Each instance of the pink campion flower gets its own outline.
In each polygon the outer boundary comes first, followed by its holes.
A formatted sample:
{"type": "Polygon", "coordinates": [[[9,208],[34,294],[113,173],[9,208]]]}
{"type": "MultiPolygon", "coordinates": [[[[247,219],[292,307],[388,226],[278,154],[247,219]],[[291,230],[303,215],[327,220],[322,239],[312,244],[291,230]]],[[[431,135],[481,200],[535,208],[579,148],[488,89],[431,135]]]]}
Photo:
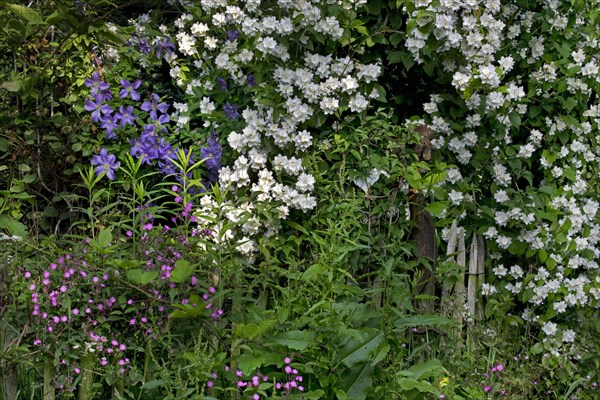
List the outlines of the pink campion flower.
{"type": "Polygon", "coordinates": [[[102,278],[105,282],[106,281],[109,279],[109,275],[108,274],[104,274],[102,278]]]}
{"type": "Polygon", "coordinates": [[[298,386],[298,388],[297,389],[302,392],[303,390],[304,392],[304,387],[302,386],[298,386]]]}
{"type": "Polygon", "coordinates": [[[79,368],[75,368],[74,371],[75,374],[80,374],[80,372],[81,372],[79,368]]]}
{"type": "Polygon", "coordinates": [[[292,361],[290,357],[286,357],[284,360],[285,365],[286,364],[290,364],[292,361]]]}
{"type": "Polygon", "coordinates": [[[496,366],[496,370],[499,371],[503,371],[504,369],[504,368],[503,364],[499,364],[496,366]]]}
{"type": "Polygon", "coordinates": [[[72,313],[73,315],[77,315],[79,314],[79,310],[78,308],[74,308],[73,310],[72,308],[72,313]]]}
{"type": "Polygon", "coordinates": [[[206,386],[209,388],[212,388],[214,386],[214,382],[213,382],[209,380],[209,381],[206,382],[206,386]]]}
{"type": "Polygon", "coordinates": [[[236,376],[241,377],[243,376],[243,372],[240,370],[238,370],[235,372],[236,376]]]}
{"type": "Polygon", "coordinates": [[[29,287],[30,290],[32,291],[36,289],[36,285],[35,284],[31,284],[29,287]]]}
{"type": "Polygon", "coordinates": [[[129,230],[126,232],[126,236],[131,237],[133,236],[133,232],[130,230],[129,230]]]}
{"type": "Polygon", "coordinates": [[[50,266],[51,270],[56,270],[57,266],[57,264],[55,263],[51,263],[50,266]]]}
{"type": "Polygon", "coordinates": [[[143,230],[147,230],[148,231],[152,230],[153,226],[153,224],[152,223],[148,223],[143,225],[143,230]]]}
{"type": "Polygon", "coordinates": [[[116,340],[112,340],[111,343],[114,347],[117,347],[119,344],[120,343],[116,340]]]}
{"type": "Polygon", "coordinates": [[[29,278],[31,277],[31,273],[28,271],[27,270],[24,274],[25,278],[29,278]]]}
{"type": "Polygon", "coordinates": [[[37,346],[41,344],[43,342],[39,339],[35,339],[33,343],[33,344],[37,346]]]}
{"type": "Polygon", "coordinates": [[[260,398],[259,394],[254,394],[253,396],[253,400],[259,400],[260,398]]]}
{"type": "Polygon", "coordinates": [[[119,349],[121,351],[125,351],[126,349],[126,345],[124,344],[120,344],[119,349]]]}
{"type": "Polygon", "coordinates": [[[106,366],[108,363],[108,362],[104,356],[100,361],[100,365],[102,366],[106,366]]]}
{"type": "Polygon", "coordinates": [[[68,319],[66,315],[64,315],[60,317],[61,322],[66,322],[68,319]]]}
{"type": "Polygon", "coordinates": [[[288,374],[291,374],[292,372],[292,368],[288,365],[287,365],[284,370],[286,370],[284,371],[288,374]]]}
{"type": "Polygon", "coordinates": [[[64,293],[65,292],[67,291],[67,287],[64,285],[63,284],[60,288],[60,291],[64,293]]]}
{"type": "Polygon", "coordinates": [[[95,276],[92,278],[92,282],[95,283],[97,283],[99,280],[99,278],[95,276]]]}
{"type": "Polygon", "coordinates": [[[491,386],[486,386],[488,385],[484,386],[484,392],[488,392],[491,391],[491,386]]]}

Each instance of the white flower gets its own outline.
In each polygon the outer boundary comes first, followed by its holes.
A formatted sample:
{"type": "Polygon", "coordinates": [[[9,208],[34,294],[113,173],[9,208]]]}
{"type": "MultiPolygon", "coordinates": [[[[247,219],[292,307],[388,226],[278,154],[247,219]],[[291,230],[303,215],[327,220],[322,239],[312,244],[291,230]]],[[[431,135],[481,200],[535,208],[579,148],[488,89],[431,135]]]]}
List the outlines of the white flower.
{"type": "Polygon", "coordinates": [[[453,205],[457,205],[461,203],[464,198],[464,197],[463,193],[459,192],[458,192],[453,189],[448,195],[450,200],[453,205]]]}
{"type": "Polygon", "coordinates": [[[547,336],[554,336],[557,332],[557,324],[549,321],[543,324],[542,329],[547,336]]]}

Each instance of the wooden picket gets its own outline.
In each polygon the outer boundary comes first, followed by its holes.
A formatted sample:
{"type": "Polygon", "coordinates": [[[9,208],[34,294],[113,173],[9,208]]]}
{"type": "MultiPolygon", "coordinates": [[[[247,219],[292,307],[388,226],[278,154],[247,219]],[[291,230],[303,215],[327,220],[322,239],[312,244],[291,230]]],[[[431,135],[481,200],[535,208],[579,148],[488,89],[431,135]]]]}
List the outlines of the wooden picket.
{"type": "Polygon", "coordinates": [[[485,244],[482,235],[473,234],[470,248],[467,255],[465,241],[465,230],[457,226],[457,221],[453,221],[448,236],[446,255],[448,261],[456,263],[464,272],[464,278],[459,280],[451,285],[447,284],[442,287],[442,313],[445,315],[450,315],[461,322],[463,318],[466,305],[467,317],[481,319],[483,315],[483,300],[481,294],[481,290],[482,286],[485,281],[485,244]],[[467,266],[467,257],[468,255],[468,269],[467,266]]]}

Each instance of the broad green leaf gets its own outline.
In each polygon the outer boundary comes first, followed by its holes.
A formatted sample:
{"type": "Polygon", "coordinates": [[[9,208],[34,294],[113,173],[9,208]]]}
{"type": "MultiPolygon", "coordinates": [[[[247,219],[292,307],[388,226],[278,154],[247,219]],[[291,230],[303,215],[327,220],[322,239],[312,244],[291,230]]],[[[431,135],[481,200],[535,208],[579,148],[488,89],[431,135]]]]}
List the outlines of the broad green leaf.
{"type": "Polygon", "coordinates": [[[357,339],[352,339],[340,350],[340,362],[349,367],[351,367],[360,362],[370,360],[373,354],[383,340],[384,336],[383,332],[371,328],[362,332],[361,333],[361,337],[357,339]]]}
{"type": "Polygon", "coordinates": [[[18,236],[24,240],[28,238],[27,228],[24,224],[13,218],[7,215],[0,215],[0,230],[3,229],[7,230],[10,235],[18,236]]]}
{"type": "Polygon", "coordinates": [[[183,283],[187,281],[192,275],[195,271],[196,267],[188,262],[188,261],[184,259],[180,259],[175,263],[176,267],[171,271],[170,278],[171,282],[179,283],[183,283]]]}
{"type": "Polygon", "coordinates": [[[16,81],[4,81],[0,86],[0,88],[6,90],[10,92],[17,92],[20,90],[21,86],[20,82],[16,81]]]}
{"type": "Polygon", "coordinates": [[[279,344],[287,347],[293,350],[302,351],[311,345],[315,341],[316,335],[314,331],[294,330],[292,331],[283,332],[273,339],[273,341],[279,344]]]}
{"type": "Polygon", "coordinates": [[[264,356],[260,354],[252,353],[245,353],[237,358],[237,366],[245,375],[249,375],[262,365],[265,361],[264,356]]]}
{"type": "Polygon", "coordinates": [[[234,334],[243,339],[254,339],[266,333],[277,321],[275,320],[264,320],[259,323],[237,324],[233,329],[234,334]]]}
{"type": "Polygon", "coordinates": [[[421,393],[437,393],[436,388],[430,383],[426,381],[419,381],[415,379],[411,378],[403,378],[398,379],[397,381],[402,390],[406,391],[417,390],[421,393]]]}
{"type": "Polygon", "coordinates": [[[109,246],[112,242],[113,238],[112,234],[110,230],[104,229],[106,230],[103,230],[99,233],[97,241],[99,246],[104,248],[109,246]]]}
{"type": "Polygon", "coordinates": [[[356,364],[355,367],[343,372],[341,379],[341,385],[345,392],[347,400],[363,400],[367,398],[368,392],[373,385],[373,379],[374,367],[370,366],[367,362],[356,364]]]}
{"type": "Polygon", "coordinates": [[[127,271],[127,276],[130,281],[135,284],[141,285],[145,285],[149,283],[153,280],[157,278],[159,274],[158,271],[143,271],[140,269],[133,269],[127,271]]]}
{"type": "Polygon", "coordinates": [[[22,5],[14,4],[6,4],[5,7],[11,11],[20,18],[24,19],[31,24],[44,24],[43,20],[37,11],[31,8],[22,5]]]}
{"type": "Polygon", "coordinates": [[[407,370],[412,372],[412,378],[417,380],[422,379],[427,379],[431,377],[435,376],[439,373],[445,370],[440,360],[436,359],[432,359],[427,361],[413,365],[407,370]]]}
{"type": "Polygon", "coordinates": [[[442,201],[438,202],[435,202],[431,203],[426,206],[426,210],[430,212],[432,214],[437,217],[440,217],[444,211],[448,209],[450,207],[450,203],[446,201],[442,201]]]}

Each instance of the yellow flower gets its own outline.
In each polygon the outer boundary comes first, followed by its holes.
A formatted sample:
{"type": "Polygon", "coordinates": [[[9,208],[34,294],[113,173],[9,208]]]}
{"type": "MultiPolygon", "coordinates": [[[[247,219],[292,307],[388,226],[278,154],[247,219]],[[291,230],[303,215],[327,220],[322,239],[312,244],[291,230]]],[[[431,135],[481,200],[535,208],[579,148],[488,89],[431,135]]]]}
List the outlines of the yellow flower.
{"type": "Polygon", "coordinates": [[[440,380],[440,387],[443,387],[447,385],[449,381],[449,378],[447,377],[445,377],[440,380]]]}

